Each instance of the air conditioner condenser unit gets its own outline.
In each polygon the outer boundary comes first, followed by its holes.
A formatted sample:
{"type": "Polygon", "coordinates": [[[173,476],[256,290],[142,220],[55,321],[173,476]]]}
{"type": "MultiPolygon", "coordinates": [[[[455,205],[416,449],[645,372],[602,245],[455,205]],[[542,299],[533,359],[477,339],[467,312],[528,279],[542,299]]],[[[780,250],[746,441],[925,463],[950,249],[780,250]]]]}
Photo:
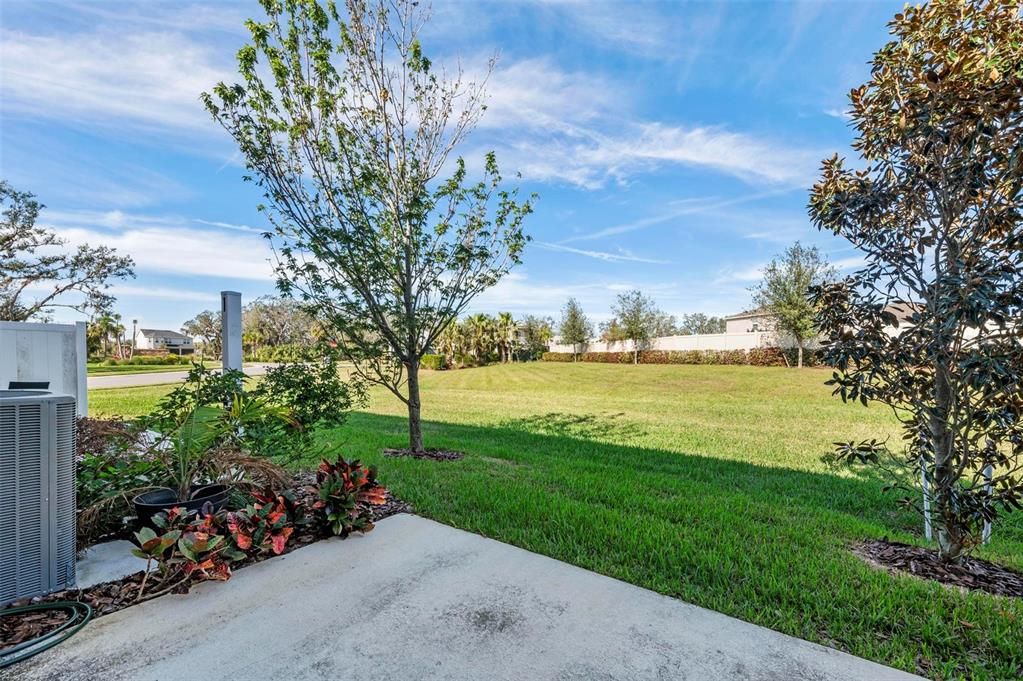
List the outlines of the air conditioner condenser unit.
{"type": "Polygon", "coordinates": [[[73,587],[75,583],[76,546],[75,450],[76,426],[75,397],[30,390],[0,390],[0,606],[12,601],[73,587]]]}

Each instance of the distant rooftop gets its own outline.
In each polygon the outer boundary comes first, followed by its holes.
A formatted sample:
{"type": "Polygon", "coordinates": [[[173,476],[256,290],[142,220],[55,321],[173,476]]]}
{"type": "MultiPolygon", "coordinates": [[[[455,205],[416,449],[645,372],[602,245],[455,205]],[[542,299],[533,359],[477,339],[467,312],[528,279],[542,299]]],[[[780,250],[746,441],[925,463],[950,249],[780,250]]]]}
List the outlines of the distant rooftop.
{"type": "Polygon", "coordinates": [[[161,329],[147,329],[143,328],[138,330],[140,334],[147,337],[179,338],[182,339],[190,339],[191,337],[176,331],[161,329]]]}

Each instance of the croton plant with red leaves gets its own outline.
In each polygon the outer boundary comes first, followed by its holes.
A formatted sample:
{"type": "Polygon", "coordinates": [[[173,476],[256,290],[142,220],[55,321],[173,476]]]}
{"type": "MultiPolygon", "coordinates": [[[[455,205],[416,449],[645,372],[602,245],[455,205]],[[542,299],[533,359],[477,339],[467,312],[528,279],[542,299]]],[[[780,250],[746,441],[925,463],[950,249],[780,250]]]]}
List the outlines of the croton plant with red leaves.
{"type": "Polygon", "coordinates": [[[317,472],[315,490],[318,499],[312,506],[315,522],[321,534],[330,534],[346,538],[352,531],[367,532],[374,528],[367,505],[379,505],[386,502],[386,489],[377,483],[375,467],[365,467],[358,460],[348,461],[340,457],[335,463],[322,460],[317,472]]]}
{"type": "Polygon", "coordinates": [[[228,513],[226,517],[227,528],[234,545],[240,550],[250,554],[260,554],[269,552],[279,556],[284,550],[288,540],[294,531],[294,522],[299,510],[298,506],[290,495],[274,493],[271,489],[252,493],[253,502],[240,510],[228,513]]]}

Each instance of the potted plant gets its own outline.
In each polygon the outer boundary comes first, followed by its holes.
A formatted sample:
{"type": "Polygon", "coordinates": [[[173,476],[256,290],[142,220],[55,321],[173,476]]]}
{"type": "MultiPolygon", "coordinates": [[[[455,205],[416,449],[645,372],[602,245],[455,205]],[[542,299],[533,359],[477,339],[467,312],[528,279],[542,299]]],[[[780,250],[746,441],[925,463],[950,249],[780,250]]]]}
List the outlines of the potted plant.
{"type": "Polygon", "coordinates": [[[274,421],[288,424],[290,417],[287,411],[250,396],[235,394],[229,407],[201,404],[181,413],[173,426],[162,433],[153,446],[158,452],[156,457],[163,465],[167,478],[173,486],[155,488],[137,495],[133,501],[141,525],[149,525],[153,515],[172,507],[181,507],[189,511],[199,511],[209,503],[216,512],[226,503],[232,485],[247,479],[256,479],[262,484],[282,482],[285,476],[281,468],[265,457],[255,456],[246,451],[246,429],[257,430],[274,421]]]}

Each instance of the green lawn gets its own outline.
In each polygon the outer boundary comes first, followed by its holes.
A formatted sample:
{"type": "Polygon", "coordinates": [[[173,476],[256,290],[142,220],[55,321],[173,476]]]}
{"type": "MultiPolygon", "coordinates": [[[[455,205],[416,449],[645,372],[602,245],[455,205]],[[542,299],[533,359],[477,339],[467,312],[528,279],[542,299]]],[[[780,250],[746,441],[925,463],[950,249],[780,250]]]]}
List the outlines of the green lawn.
{"type": "MultiPolygon", "coordinates": [[[[374,393],[368,410],[354,415],[346,427],[323,434],[343,454],[379,464],[381,479],[423,515],[784,632],[934,678],[1023,678],[1023,602],[977,594],[967,594],[907,577],[897,577],[869,568],[847,550],[848,544],[871,536],[918,542],[920,520],[899,508],[872,474],[830,471],[819,460],[833,440],[894,434],[894,422],[884,410],[842,404],[823,384],[828,372],[769,368],[531,363],[424,375],[424,430],[428,445],[466,451],[462,462],[437,462],[382,458],[380,449],[404,444],[406,427],[400,403],[382,392],[374,393]]],[[[140,414],[149,409],[170,386],[90,392],[92,413],[140,414]]],[[[996,527],[993,542],[980,555],[1023,570],[1023,525],[1018,516],[996,527]]]]}

